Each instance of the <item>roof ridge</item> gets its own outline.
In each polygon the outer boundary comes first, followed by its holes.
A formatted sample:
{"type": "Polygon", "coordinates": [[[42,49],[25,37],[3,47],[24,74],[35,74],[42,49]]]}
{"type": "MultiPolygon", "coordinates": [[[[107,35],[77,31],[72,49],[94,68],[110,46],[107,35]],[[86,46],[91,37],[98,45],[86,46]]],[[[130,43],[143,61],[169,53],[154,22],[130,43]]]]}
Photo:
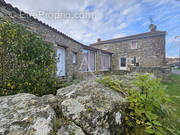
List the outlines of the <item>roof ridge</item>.
{"type": "Polygon", "coordinates": [[[69,36],[62,32],[61,32],[58,30],[47,24],[36,18],[35,18],[27,13],[23,12],[25,11],[21,11],[16,7],[12,6],[10,3],[6,3],[4,0],[0,0],[0,4],[1,4],[6,7],[11,9],[12,10],[13,10],[17,13],[19,14],[20,13],[27,16],[34,21],[38,23],[43,25],[53,31],[59,34],[60,34],[65,37],[81,45],[85,45],[83,44],[69,36]]]}
{"type": "Polygon", "coordinates": [[[101,44],[109,42],[118,41],[119,40],[131,38],[135,37],[139,37],[147,35],[147,36],[151,35],[152,37],[152,35],[160,33],[164,34],[167,32],[165,31],[155,31],[151,32],[146,32],[132,35],[122,37],[110,39],[109,40],[105,40],[101,41],[98,43],[97,42],[95,43],[89,44],[93,46],[94,45],[101,44]]]}
{"type": "Polygon", "coordinates": [[[77,41],[69,36],[65,34],[62,32],[61,32],[45,23],[40,20],[39,20],[36,18],[35,18],[27,13],[23,12],[25,11],[20,11],[17,7],[13,7],[10,3],[6,3],[4,0],[0,0],[0,4],[1,4],[6,7],[6,9],[8,8],[15,11],[15,12],[19,14],[20,13],[23,15],[27,16],[34,21],[44,26],[49,28],[51,30],[69,39],[81,45],[82,47],[87,48],[94,50],[101,50],[103,52],[113,54],[112,52],[106,51],[101,49],[97,49],[87,45],[83,45],[85,44],[78,42],[80,41],[77,41]]]}

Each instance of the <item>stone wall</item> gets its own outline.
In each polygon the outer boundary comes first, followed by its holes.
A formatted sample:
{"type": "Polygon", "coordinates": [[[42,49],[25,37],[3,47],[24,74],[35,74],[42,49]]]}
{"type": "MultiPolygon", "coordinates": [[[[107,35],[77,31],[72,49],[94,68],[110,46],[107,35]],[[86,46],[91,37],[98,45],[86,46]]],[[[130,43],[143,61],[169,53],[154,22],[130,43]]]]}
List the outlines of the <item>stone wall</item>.
{"type": "MultiPolygon", "coordinates": [[[[125,75],[129,75],[133,77],[133,75],[139,74],[150,73],[154,74],[157,78],[161,78],[163,80],[161,81],[167,82],[171,82],[171,68],[167,66],[162,66],[164,67],[131,67],[129,71],[127,70],[117,70],[101,71],[97,71],[94,73],[87,72],[85,73],[81,73],[83,74],[83,78],[86,79],[94,78],[102,76],[110,76],[115,75],[120,77],[125,75]]],[[[121,78],[122,80],[124,79],[122,78],[121,78]]]]}
{"type": "Polygon", "coordinates": [[[59,46],[65,48],[66,52],[66,75],[69,79],[73,76],[80,77],[84,74],[81,69],[81,67],[83,59],[82,50],[85,49],[89,50],[94,50],[96,54],[96,71],[100,71],[101,69],[101,50],[95,49],[91,47],[86,46],[71,38],[64,34],[36,19],[23,12],[19,11],[18,9],[13,7],[9,4],[4,3],[6,2],[0,1],[0,17],[2,17],[7,19],[10,21],[20,24],[24,25],[27,30],[35,33],[40,36],[42,36],[43,40],[49,42],[53,43],[55,51],[56,53],[56,51],[59,46]],[[73,62],[73,53],[76,53],[76,61],[77,61],[74,65],[73,62]]]}
{"type": "Polygon", "coordinates": [[[163,80],[161,81],[170,82],[171,81],[170,77],[171,73],[171,68],[167,66],[162,66],[164,67],[133,67],[131,68],[131,72],[144,73],[153,73],[157,78],[161,78],[163,80]]]}
{"type": "Polygon", "coordinates": [[[53,43],[55,47],[55,51],[58,47],[58,45],[59,45],[66,48],[66,75],[69,77],[73,75],[74,74],[78,74],[81,72],[80,67],[82,59],[82,48],[81,44],[62,33],[51,27],[31,17],[24,13],[19,11],[17,8],[13,8],[10,4],[5,4],[5,3],[0,1],[0,17],[3,17],[11,21],[24,25],[27,30],[37,33],[40,37],[41,35],[45,41],[53,43]],[[73,57],[72,53],[75,52],[77,53],[77,63],[73,65],[72,58],[73,57]]]}
{"type": "Polygon", "coordinates": [[[127,66],[129,70],[132,65],[130,63],[131,57],[136,56],[138,62],[140,67],[159,67],[164,65],[165,63],[165,35],[160,35],[158,36],[148,37],[134,40],[128,40],[111,43],[101,44],[93,45],[93,47],[100,49],[109,51],[114,53],[112,60],[112,65],[114,69],[115,70],[119,70],[120,67],[118,66],[120,65],[119,61],[120,57],[126,57],[127,59],[127,66]],[[131,49],[131,47],[132,41],[137,41],[137,49],[131,49]]]}
{"type": "MultiPolygon", "coordinates": [[[[82,44],[71,38],[51,27],[24,13],[19,11],[17,8],[13,8],[10,4],[7,4],[2,1],[0,1],[0,17],[4,17],[11,21],[24,25],[27,30],[37,33],[40,37],[41,35],[45,41],[50,42],[54,44],[55,50],[60,46],[65,48],[66,50],[66,75],[70,78],[72,77],[71,76],[75,75],[79,77],[84,74],[81,70],[81,66],[83,57],[82,52],[83,48],[84,48],[82,44]],[[77,63],[73,65],[73,55],[74,51],[77,55],[77,63]]],[[[132,65],[130,64],[131,60],[131,57],[136,56],[138,62],[140,67],[160,67],[164,65],[165,61],[165,35],[161,35],[157,36],[153,36],[144,38],[139,38],[131,40],[126,40],[118,42],[111,43],[92,46],[98,49],[106,50],[114,53],[111,58],[111,62],[110,71],[116,73],[120,69],[119,64],[120,66],[119,60],[122,56],[127,58],[127,66],[129,70],[131,69],[132,65]],[[131,49],[132,40],[133,41],[137,41],[138,45],[138,49],[131,49]]],[[[96,50],[96,74],[99,74],[99,71],[104,74],[101,70],[101,50],[96,50]]]]}

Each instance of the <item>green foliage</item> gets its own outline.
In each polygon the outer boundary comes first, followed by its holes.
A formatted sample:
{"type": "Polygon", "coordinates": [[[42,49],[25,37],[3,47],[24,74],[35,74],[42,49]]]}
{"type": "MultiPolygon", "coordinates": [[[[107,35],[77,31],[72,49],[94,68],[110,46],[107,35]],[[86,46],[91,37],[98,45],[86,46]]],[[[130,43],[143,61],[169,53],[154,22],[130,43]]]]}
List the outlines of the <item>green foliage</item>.
{"type": "MultiPolygon", "coordinates": [[[[164,87],[160,84],[160,79],[154,78],[150,75],[146,74],[146,75],[139,76],[135,79],[133,83],[135,86],[135,88],[131,88],[128,92],[128,108],[127,106],[125,113],[126,111],[125,124],[127,129],[142,127],[144,127],[144,132],[149,133],[147,134],[163,135],[167,133],[168,132],[168,128],[164,125],[163,124],[163,119],[167,118],[169,114],[167,108],[165,108],[165,104],[167,103],[168,99],[168,98],[164,92],[164,87]]],[[[134,132],[133,130],[130,132],[134,132]]]]}
{"type": "Polygon", "coordinates": [[[180,134],[180,75],[173,74],[171,75],[171,80],[173,81],[169,82],[163,82],[163,84],[167,86],[167,88],[166,93],[171,97],[169,98],[173,101],[172,102],[168,104],[168,108],[171,110],[171,114],[173,114],[169,116],[171,117],[170,119],[171,123],[174,123],[170,125],[173,126],[174,130],[175,128],[177,132],[177,134],[180,134]]]}
{"type": "Polygon", "coordinates": [[[67,125],[71,122],[67,119],[68,118],[64,116],[62,110],[62,108],[58,107],[56,108],[54,108],[56,115],[56,120],[53,132],[53,135],[58,135],[58,130],[61,126],[66,125],[67,125]]]}
{"type": "Polygon", "coordinates": [[[55,93],[56,87],[55,89],[56,82],[54,77],[55,67],[55,58],[53,55],[53,48],[52,44],[44,42],[41,37],[39,37],[35,34],[26,30],[22,25],[11,23],[7,21],[0,20],[4,22],[0,24],[0,79],[1,77],[0,87],[3,89],[0,91],[0,95],[7,95],[25,92],[34,94],[39,96],[50,93],[55,93]]]}
{"type": "Polygon", "coordinates": [[[58,89],[67,87],[73,84],[71,83],[73,82],[65,82],[61,83],[57,83],[56,88],[58,89]]]}
{"type": "Polygon", "coordinates": [[[87,111],[88,109],[88,112],[92,112],[93,111],[92,107],[88,107],[87,111]]]}
{"type": "Polygon", "coordinates": [[[76,79],[77,79],[76,74],[74,72],[72,76],[72,81],[76,79]]]}
{"type": "Polygon", "coordinates": [[[109,87],[114,90],[120,92],[125,95],[127,94],[123,91],[125,91],[125,86],[124,88],[122,82],[118,80],[119,79],[114,80],[108,76],[107,76],[105,77],[101,79],[100,79],[96,81],[105,85],[103,86],[109,87]]]}
{"type": "Polygon", "coordinates": [[[127,88],[128,89],[122,88],[121,89],[122,83],[119,83],[121,82],[116,80],[114,81],[108,77],[98,80],[105,85],[117,91],[122,90],[126,90],[124,91],[127,95],[127,104],[125,105],[123,125],[124,129],[123,128],[123,133],[127,135],[147,135],[151,134],[155,135],[176,134],[176,129],[173,128],[170,118],[171,112],[167,106],[170,102],[169,98],[166,94],[165,91],[165,87],[161,84],[160,79],[155,78],[152,74],[146,74],[144,75],[138,75],[136,79],[134,80],[133,81],[133,87],[129,88],[129,86],[123,86],[127,88]]]}

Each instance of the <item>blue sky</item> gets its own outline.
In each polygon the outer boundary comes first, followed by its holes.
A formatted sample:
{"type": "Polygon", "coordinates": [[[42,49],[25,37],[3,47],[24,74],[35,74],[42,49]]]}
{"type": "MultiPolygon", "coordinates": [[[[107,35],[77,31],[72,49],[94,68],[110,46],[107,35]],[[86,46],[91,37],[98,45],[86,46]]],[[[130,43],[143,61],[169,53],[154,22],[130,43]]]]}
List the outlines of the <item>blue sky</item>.
{"type": "Polygon", "coordinates": [[[166,42],[166,55],[169,57],[177,57],[179,53],[180,43],[180,37],[175,40],[175,36],[180,36],[180,0],[65,0],[67,1],[59,0],[24,0],[26,1],[18,0],[5,0],[5,1],[22,10],[31,14],[36,13],[40,13],[41,10],[44,13],[48,12],[55,13],[74,13],[78,14],[83,13],[90,13],[93,17],[89,18],[81,19],[83,18],[78,19],[60,18],[56,19],[45,16],[34,16],[46,23],[77,40],[87,45],[96,42],[97,38],[104,40],[126,36],[145,32],[149,31],[148,27],[150,23],[149,18],[151,16],[159,31],[160,30],[167,31],[166,42]]]}

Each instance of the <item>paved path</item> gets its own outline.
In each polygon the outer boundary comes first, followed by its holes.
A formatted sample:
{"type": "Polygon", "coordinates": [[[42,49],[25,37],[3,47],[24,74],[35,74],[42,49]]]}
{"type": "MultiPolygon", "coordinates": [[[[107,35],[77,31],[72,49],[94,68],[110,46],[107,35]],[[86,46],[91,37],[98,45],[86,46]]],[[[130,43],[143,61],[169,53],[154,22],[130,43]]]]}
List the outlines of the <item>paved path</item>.
{"type": "Polygon", "coordinates": [[[180,70],[174,69],[172,69],[172,73],[180,75],[180,70]]]}

